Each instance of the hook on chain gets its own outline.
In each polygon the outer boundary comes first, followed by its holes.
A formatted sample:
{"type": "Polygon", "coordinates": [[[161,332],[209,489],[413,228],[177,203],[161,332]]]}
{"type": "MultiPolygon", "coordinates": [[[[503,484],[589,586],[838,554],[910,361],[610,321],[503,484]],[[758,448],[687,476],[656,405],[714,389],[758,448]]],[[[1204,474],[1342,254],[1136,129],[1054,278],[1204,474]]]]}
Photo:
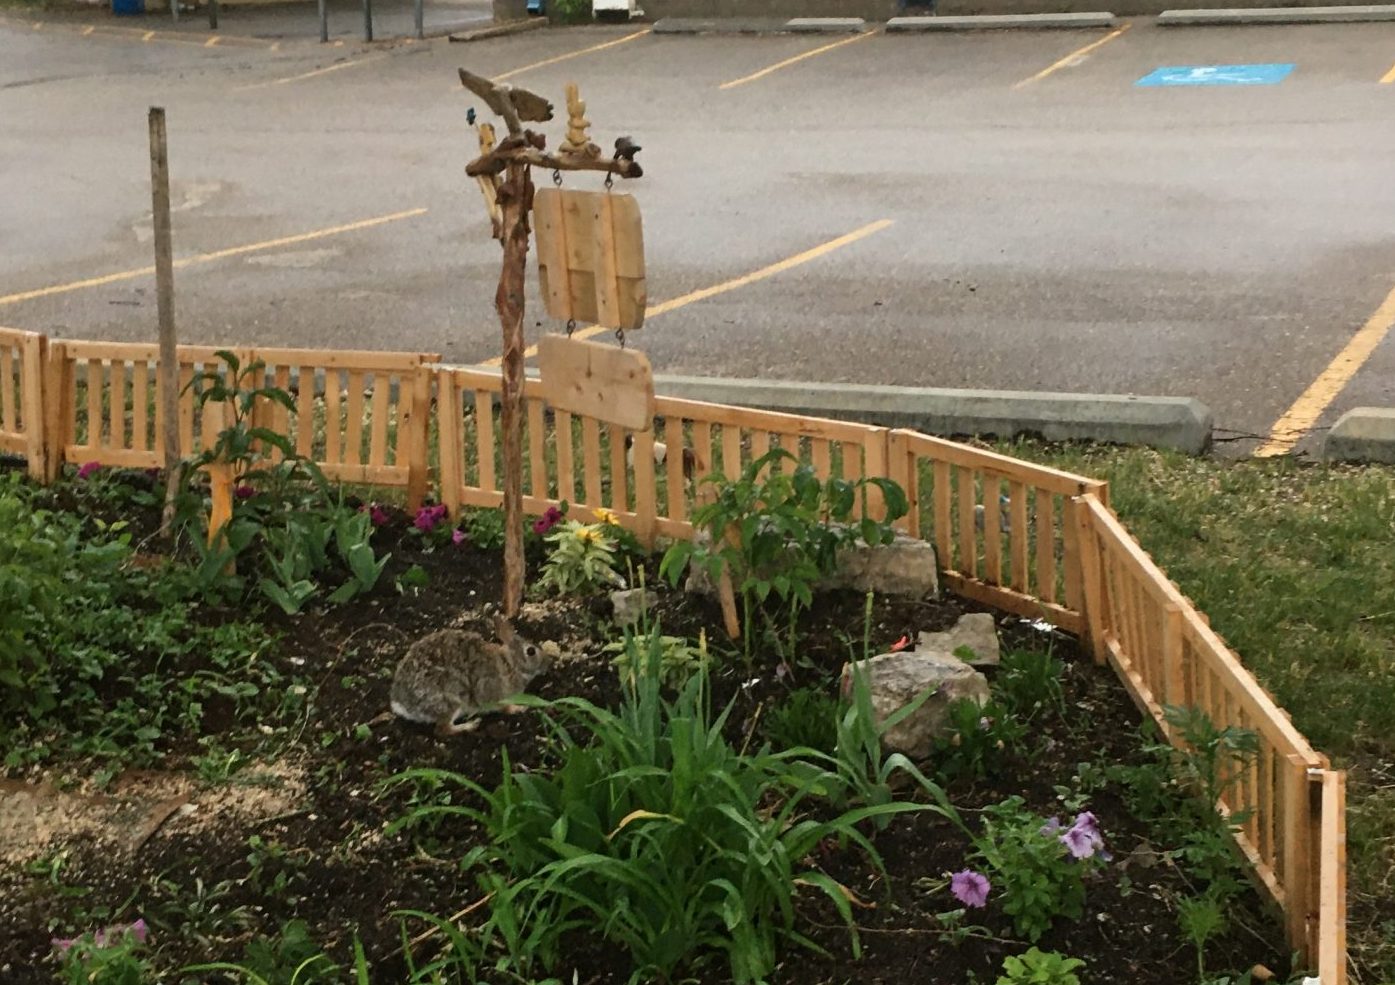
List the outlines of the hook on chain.
{"type": "Polygon", "coordinates": [[[607,171],[604,183],[604,187],[608,192],[613,188],[614,182],[614,172],[607,171]]]}
{"type": "Polygon", "coordinates": [[[621,349],[625,348],[626,339],[624,330],[618,327],[615,331],[615,336],[621,349]]]}
{"type": "Polygon", "coordinates": [[[576,321],[573,317],[567,320],[566,329],[566,334],[568,338],[571,338],[576,328],[576,321]]]}
{"type": "Polygon", "coordinates": [[[554,169],[552,173],[552,180],[554,185],[558,187],[562,185],[563,181],[560,169],[554,169]]]}

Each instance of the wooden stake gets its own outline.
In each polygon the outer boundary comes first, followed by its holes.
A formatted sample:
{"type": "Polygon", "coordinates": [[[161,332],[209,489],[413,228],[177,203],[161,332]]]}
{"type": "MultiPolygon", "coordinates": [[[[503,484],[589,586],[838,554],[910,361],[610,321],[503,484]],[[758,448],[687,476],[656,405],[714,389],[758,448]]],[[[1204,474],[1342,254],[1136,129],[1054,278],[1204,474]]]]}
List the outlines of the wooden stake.
{"type": "Polygon", "coordinates": [[[173,519],[180,480],[180,470],[178,357],[173,308],[172,235],[171,231],[169,177],[165,112],[162,107],[150,107],[149,122],[153,221],[156,269],[160,359],[159,363],[160,397],[163,413],[163,440],[164,462],[167,474],[166,494],[160,530],[161,536],[168,537],[173,519]]]}
{"type": "Polygon", "coordinates": [[[503,611],[507,618],[515,618],[521,606],[524,580],[522,493],[523,476],[522,443],[524,372],[524,287],[530,233],[528,219],[533,190],[529,166],[512,162],[507,169],[507,178],[499,190],[503,260],[496,301],[503,336],[501,411],[500,425],[503,463],[503,498],[505,533],[503,611]]]}

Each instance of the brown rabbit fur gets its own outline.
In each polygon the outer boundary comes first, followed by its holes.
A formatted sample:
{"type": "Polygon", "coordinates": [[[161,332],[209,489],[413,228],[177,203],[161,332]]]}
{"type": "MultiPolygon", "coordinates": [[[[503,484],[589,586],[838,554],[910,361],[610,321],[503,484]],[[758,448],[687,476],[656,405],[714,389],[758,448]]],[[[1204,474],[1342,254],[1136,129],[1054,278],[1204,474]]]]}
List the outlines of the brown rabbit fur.
{"type": "Polygon", "coordinates": [[[436,631],[414,642],[397,666],[391,690],[391,708],[395,714],[407,720],[435,725],[437,735],[448,736],[474,728],[473,716],[511,695],[521,693],[533,678],[550,667],[557,649],[550,645],[538,646],[518,636],[508,621],[496,615],[495,628],[500,642],[491,641],[475,632],[453,628],[436,631]]]}

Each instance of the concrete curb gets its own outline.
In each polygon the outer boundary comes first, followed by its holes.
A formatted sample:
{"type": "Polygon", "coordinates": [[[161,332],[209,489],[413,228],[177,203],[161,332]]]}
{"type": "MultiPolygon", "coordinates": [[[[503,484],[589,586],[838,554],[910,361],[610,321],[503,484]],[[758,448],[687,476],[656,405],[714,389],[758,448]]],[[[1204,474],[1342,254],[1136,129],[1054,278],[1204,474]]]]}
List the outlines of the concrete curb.
{"type": "Polygon", "coordinates": [[[468,42],[510,35],[543,28],[550,24],[546,17],[539,17],[494,24],[486,27],[470,30],[453,32],[448,35],[450,42],[468,42]]]}
{"type": "Polygon", "coordinates": [[[863,33],[866,29],[866,20],[859,17],[803,17],[787,20],[784,26],[785,30],[795,33],[863,33]]]}
{"type": "Polygon", "coordinates": [[[1109,12],[1079,12],[1075,13],[1054,13],[999,15],[895,17],[886,23],[887,33],[902,33],[948,31],[969,31],[993,29],[1073,29],[1114,27],[1117,23],[1115,15],[1109,12]]]}
{"type": "Polygon", "coordinates": [[[1395,21],[1395,5],[1352,5],[1347,6],[1299,7],[1280,7],[1245,9],[1177,9],[1164,11],[1155,19],[1158,26],[1222,26],[1276,24],[1338,23],[1395,21]]]}
{"type": "Polygon", "coordinates": [[[1395,465],[1395,408],[1381,408],[1363,407],[1350,410],[1339,419],[1329,432],[1323,444],[1321,456],[1325,462],[1369,462],[1395,465]]]}
{"type": "Polygon", "coordinates": [[[1052,440],[1088,440],[1176,449],[1192,454],[1202,454],[1210,444],[1213,419],[1210,409],[1193,398],[921,388],[891,386],[727,379],[656,375],[655,390],[665,396],[915,429],[938,435],[990,435],[1007,438],[1031,433],[1052,440]]]}
{"type": "Polygon", "coordinates": [[[787,18],[677,18],[671,17],[658,20],[652,25],[652,33],[657,35],[668,34],[678,35],[689,34],[764,34],[787,33],[787,18]]]}

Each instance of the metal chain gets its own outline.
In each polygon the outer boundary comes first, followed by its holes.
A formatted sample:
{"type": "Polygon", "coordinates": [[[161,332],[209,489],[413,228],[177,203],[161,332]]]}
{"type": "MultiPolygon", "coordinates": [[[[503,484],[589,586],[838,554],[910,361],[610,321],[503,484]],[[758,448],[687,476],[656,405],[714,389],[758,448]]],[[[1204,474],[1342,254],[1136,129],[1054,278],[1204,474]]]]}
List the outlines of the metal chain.
{"type": "Polygon", "coordinates": [[[561,187],[563,181],[560,169],[554,169],[552,173],[552,180],[555,186],[561,187]]]}
{"type": "Polygon", "coordinates": [[[607,191],[611,190],[614,184],[614,172],[607,171],[604,183],[604,187],[607,191]]]}
{"type": "Polygon", "coordinates": [[[615,331],[615,336],[621,348],[624,349],[626,339],[624,330],[618,327],[615,331]]]}
{"type": "Polygon", "coordinates": [[[572,319],[568,319],[566,327],[566,334],[568,338],[571,338],[576,328],[576,321],[573,317],[572,319]]]}

